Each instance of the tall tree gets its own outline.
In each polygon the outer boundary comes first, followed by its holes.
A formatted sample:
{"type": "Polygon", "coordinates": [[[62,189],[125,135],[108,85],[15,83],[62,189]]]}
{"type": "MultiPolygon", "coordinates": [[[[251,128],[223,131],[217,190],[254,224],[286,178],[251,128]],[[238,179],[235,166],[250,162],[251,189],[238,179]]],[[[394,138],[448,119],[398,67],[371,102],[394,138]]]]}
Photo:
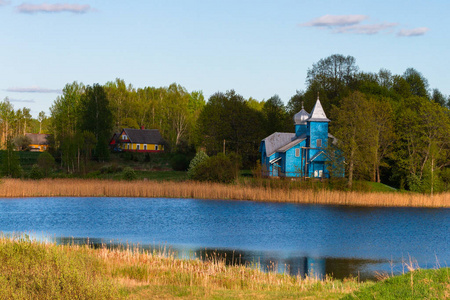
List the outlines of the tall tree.
{"type": "Polygon", "coordinates": [[[371,129],[370,119],[366,118],[366,114],[371,108],[364,94],[358,92],[354,92],[342,100],[340,108],[334,107],[334,114],[336,118],[331,124],[332,125],[333,133],[337,138],[339,142],[338,148],[343,152],[347,165],[348,187],[352,189],[355,171],[359,170],[363,172],[369,170],[369,160],[373,159],[368,155],[369,147],[367,138],[371,129]]]}
{"type": "Polygon", "coordinates": [[[331,102],[329,106],[326,101],[321,101],[325,109],[329,109],[333,105],[339,106],[340,99],[348,94],[349,88],[351,85],[358,70],[355,58],[351,56],[346,56],[339,54],[334,54],[313,64],[312,68],[308,69],[306,81],[309,89],[314,89],[313,93],[321,92],[321,94],[325,94],[327,99],[331,102]]]}
{"type": "Polygon", "coordinates": [[[113,119],[108,99],[103,87],[97,83],[92,86],[86,86],[85,91],[80,100],[80,110],[78,124],[79,124],[80,132],[84,131],[88,131],[94,134],[96,141],[97,139],[96,152],[97,158],[101,161],[107,160],[109,154],[106,150],[108,149],[107,143],[112,133],[113,127],[113,119]]]}
{"type": "Polygon", "coordinates": [[[278,95],[274,95],[265,102],[263,108],[262,112],[263,112],[265,118],[264,122],[265,132],[267,136],[275,132],[284,132],[292,130],[293,126],[292,120],[289,116],[283,103],[278,95]]]}
{"type": "Polygon", "coordinates": [[[257,150],[260,140],[264,137],[263,124],[263,118],[261,113],[248,107],[244,98],[233,90],[223,93],[217,92],[211,96],[201,113],[197,125],[202,141],[208,153],[213,154],[223,151],[225,145],[226,152],[235,152],[243,156],[243,164],[247,166],[251,165],[251,160],[255,161],[258,156],[257,150]]]}

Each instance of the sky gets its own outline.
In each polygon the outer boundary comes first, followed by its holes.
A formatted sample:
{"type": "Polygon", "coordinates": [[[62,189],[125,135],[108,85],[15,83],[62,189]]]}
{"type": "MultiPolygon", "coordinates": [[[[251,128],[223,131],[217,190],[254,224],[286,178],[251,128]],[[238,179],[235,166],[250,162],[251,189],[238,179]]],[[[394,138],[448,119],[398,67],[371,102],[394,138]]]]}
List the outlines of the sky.
{"type": "Polygon", "coordinates": [[[49,109],[66,84],[76,81],[89,85],[96,83],[102,84],[120,78],[137,88],[148,86],[167,86],[175,82],[185,87],[189,92],[202,90],[206,99],[216,92],[225,92],[232,89],[246,98],[252,97],[260,101],[277,94],[286,103],[299,90],[304,90],[307,71],[314,63],[333,54],[352,55],[362,72],[378,72],[382,67],[400,75],[411,66],[427,77],[431,88],[437,88],[445,95],[450,95],[450,17],[450,0],[417,1],[413,0],[347,0],[317,0],[313,1],[289,0],[268,1],[238,0],[169,0],[119,1],[115,0],[33,1],[0,0],[0,61],[0,100],[8,97],[15,109],[28,107],[35,118],[41,110],[49,114],[49,109]]]}

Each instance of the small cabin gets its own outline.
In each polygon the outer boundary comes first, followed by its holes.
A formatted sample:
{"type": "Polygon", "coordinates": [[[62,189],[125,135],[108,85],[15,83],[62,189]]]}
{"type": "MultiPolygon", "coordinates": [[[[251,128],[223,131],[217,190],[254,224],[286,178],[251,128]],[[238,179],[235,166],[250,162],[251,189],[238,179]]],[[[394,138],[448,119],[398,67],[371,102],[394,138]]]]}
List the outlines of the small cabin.
{"type": "Polygon", "coordinates": [[[30,151],[39,152],[47,151],[49,146],[48,137],[51,135],[47,134],[43,134],[27,133],[24,135],[30,140],[30,144],[29,145],[30,151]]]}
{"type": "Polygon", "coordinates": [[[144,129],[142,126],[141,129],[137,129],[125,128],[119,133],[115,133],[112,138],[109,144],[114,151],[119,151],[146,152],[164,152],[164,146],[165,142],[160,133],[158,129],[144,129]]]}

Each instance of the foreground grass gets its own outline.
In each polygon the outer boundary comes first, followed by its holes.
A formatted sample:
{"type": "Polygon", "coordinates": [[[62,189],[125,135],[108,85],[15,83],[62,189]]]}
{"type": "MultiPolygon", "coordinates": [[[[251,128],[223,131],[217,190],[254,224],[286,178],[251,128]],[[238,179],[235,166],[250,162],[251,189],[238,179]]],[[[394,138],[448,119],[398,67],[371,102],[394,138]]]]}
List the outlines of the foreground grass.
{"type": "Polygon", "coordinates": [[[258,270],[242,266],[226,266],[223,260],[213,257],[205,262],[197,260],[179,260],[165,252],[151,253],[144,253],[137,250],[121,250],[93,249],[86,246],[60,246],[38,242],[25,238],[12,239],[1,237],[0,242],[0,299],[154,299],[179,298],[195,299],[226,298],[251,299],[272,298],[293,299],[297,298],[322,299],[337,299],[360,288],[372,286],[374,283],[359,283],[354,280],[343,281],[328,279],[322,281],[309,278],[305,279],[274,273],[264,273],[258,270]]]}
{"type": "Polygon", "coordinates": [[[374,285],[365,287],[346,296],[344,299],[450,299],[450,268],[441,268],[443,269],[415,270],[403,275],[389,278],[374,285]]]}
{"type": "Polygon", "coordinates": [[[279,188],[272,183],[268,186],[264,185],[264,181],[260,186],[244,181],[232,185],[186,181],[181,182],[148,180],[122,181],[90,179],[50,179],[36,180],[2,179],[0,186],[0,197],[49,197],[53,196],[60,197],[154,197],[177,198],[220,199],[282,202],[308,204],[339,205],[393,207],[450,207],[450,193],[443,193],[432,196],[414,193],[401,193],[395,192],[391,193],[371,192],[339,191],[323,189],[300,189],[290,185],[285,186],[282,182],[279,188]]]}

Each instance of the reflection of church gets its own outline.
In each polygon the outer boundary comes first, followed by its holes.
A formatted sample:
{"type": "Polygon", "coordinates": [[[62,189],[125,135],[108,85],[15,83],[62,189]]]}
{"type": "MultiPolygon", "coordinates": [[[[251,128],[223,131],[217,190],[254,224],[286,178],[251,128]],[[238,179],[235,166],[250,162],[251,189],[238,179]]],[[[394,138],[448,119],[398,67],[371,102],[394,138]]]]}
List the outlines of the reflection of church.
{"type": "Polygon", "coordinates": [[[263,175],[274,177],[302,177],[327,178],[331,177],[325,163],[331,159],[327,153],[328,142],[335,143],[336,139],[332,135],[328,133],[328,122],[330,122],[326,115],[318,98],[311,114],[305,111],[303,107],[294,117],[295,129],[295,133],[284,133],[276,132],[262,140],[259,151],[261,152],[261,162],[263,171],[263,175]]]}

